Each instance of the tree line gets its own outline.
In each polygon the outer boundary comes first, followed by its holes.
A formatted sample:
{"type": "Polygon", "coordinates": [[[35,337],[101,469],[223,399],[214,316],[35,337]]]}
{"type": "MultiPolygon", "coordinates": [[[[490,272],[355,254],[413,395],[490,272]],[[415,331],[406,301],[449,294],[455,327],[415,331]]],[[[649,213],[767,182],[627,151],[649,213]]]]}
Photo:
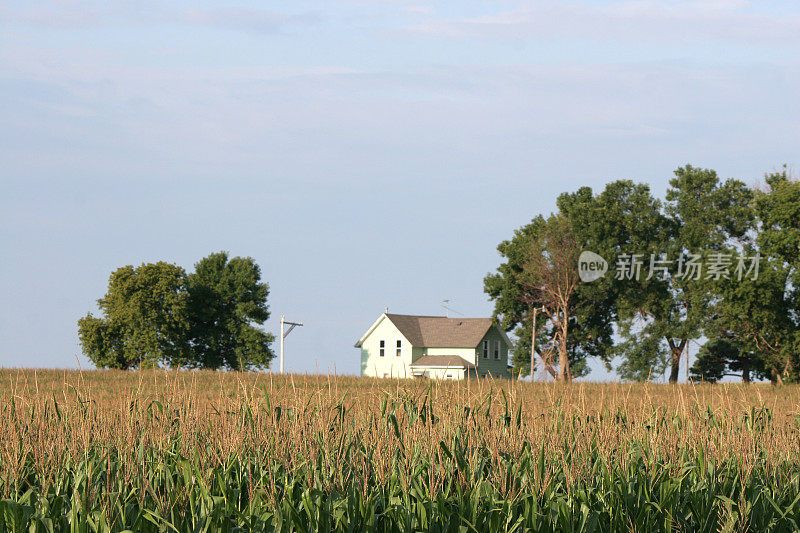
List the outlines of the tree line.
{"type": "Polygon", "coordinates": [[[514,331],[518,339],[511,358],[515,371],[524,376],[540,370],[563,382],[588,374],[587,358],[600,358],[610,370],[613,359],[621,361],[614,369],[623,379],[642,381],[667,373],[670,382],[677,382],[683,357],[691,346],[699,347],[690,374],[693,379],[714,382],[726,376],[739,376],[745,383],[757,378],[780,382],[800,380],[800,183],[789,176],[786,168],[766,175],[762,187],[750,187],[736,179],[721,180],[714,170],[685,166],[676,170],[662,201],[654,196],[648,186],[623,179],[609,183],[597,194],[589,186],[558,196],[556,213],[535,218],[497,246],[503,260],[497,271],[484,277],[484,290],[494,302],[496,320],[508,331],[514,331]],[[595,280],[581,281],[578,266],[585,252],[607,264],[608,272],[595,280]],[[535,368],[531,368],[533,338],[535,342],[535,368]],[[533,331],[534,313],[539,318],[533,331]]]}
{"type": "MultiPolygon", "coordinates": [[[[786,169],[766,175],[762,187],[750,187],[736,179],[721,180],[713,170],[684,166],[675,171],[663,200],[656,198],[647,185],[625,180],[610,182],[598,193],[587,187],[558,196],[556,213],[535,218],[497,246],[503,261],[496,272],[484,277],[484,290],[494,302],[497,323],[517,336],[511,361],[517,374],[528,375],[539,370],[566,382],[589,373],[588,359],[595,356],[612,369],[623,379],[643,381],[666,373],[670,382],[677,382],[682,362],[690,347],[699,346],[690,374],[693,379],[714,382],[726,376],[782,382],[800,380],[800,182],[792,179],[786,169]],[[578,263],[590,252],[590,265],[608,270],[596,279],[582,280],[578,263]]],[[[218,252],[199,260],[191,273],[167,261],[122,267],[111,274],[105,296],[98,301],[101,317],[88,314],[77,322],[83,353],[99,368],[133,368],[161,366],[241,370],[267,368],[273,356],[273,336],[259,328],[268,318],[268,288],[255,261],[218,252]]]]}
{"type": "Polygon", "coordinates": [[[270,316],[267,304],[269,285],[261,280],[260,268],[251,257],[228,257],[226,251],[212,254],[196,262],[194,272],[188,273],[180,266],[166,262],[146,263],[137,267],[123,266],[111,274],[105,296],[98,301],[102,316],[96,317],[89,313],[78,321],[79,337],[83,352],[97,368],[113,368],[124,369],[160,366],[241,370],[266,368],[274,355],[271,349],[273,336],[259,328],[270,316]]]}

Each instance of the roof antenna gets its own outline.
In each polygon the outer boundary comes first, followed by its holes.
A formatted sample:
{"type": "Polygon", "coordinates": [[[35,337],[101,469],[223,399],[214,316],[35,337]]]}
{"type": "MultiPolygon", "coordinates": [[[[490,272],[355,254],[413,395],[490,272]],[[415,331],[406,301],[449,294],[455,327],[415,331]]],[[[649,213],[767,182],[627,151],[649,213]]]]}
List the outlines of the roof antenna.
{"type": "Polygon", "coordinates": [[[459,315],[464,316],[463,313],[461,313],[453,309],[448,306],[451,300],[447,299],[443,300],[442,301],[442,307],[445,309],[446,313],[446,318],[449,318],[449,312],[451,312],[459,315]]]}
{"type": "Polygon", "coordinates": [[[388,306],[386,306],[385,309],[384,313],[385,312],[387,315],[389,311],[389,310],[388,306]]]}

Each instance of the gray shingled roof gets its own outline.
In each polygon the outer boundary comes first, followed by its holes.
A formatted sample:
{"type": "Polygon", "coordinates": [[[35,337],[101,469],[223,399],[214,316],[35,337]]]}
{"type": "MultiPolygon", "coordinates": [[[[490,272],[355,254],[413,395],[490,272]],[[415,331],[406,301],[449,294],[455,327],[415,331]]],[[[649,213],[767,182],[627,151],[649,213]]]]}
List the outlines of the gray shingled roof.
{"type": "Polygon", "coordinates": [[[492,318],[450,318],[439,316],[423,316],[388,314],[386,315],[414,347],[471,348],[476,348],[492,325],[492,318]]]}
{"type": "Polygon", "coordinates": [[[424,366],[433,367],[439,367],[462,368],[473,369],[477,367],[461,357],[456,355],[437,356],[431,355],[426,355],[411,363],[412,367],[424,366]]]}

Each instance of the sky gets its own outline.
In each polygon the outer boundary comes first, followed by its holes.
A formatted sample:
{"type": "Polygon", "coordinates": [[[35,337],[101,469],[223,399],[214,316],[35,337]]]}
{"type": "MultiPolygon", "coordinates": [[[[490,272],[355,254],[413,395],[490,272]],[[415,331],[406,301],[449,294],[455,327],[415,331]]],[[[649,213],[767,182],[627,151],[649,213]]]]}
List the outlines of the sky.
{"type": "MultiPolygon", "coordinates": [[[[270,286],[268,331],[278,334],[280,314],[305,324],[286,339],[286,366],[296,372],[358,373],[360,352],[352,346],[384,309],[406,314],[443,314],[442,299],[465,316],[490,316],[493,308],[483,291],[483,277],[501,263],[495,246],[537,215],[553,212],[558,193],[625,178],[648,183],[661,196],[674,168],[687,164],[715,169],[722,175],[757,184],[765,172],[800,164],[800,5],[794,2],[727,0],[594,0],[474,1],[332,0],[321,2],[60,1],[50,2],[0,1],[0,367],[92,367],[80,353],[76,321],[96,307],[113,269],[164,259],[190,269],[203,256],[219,250],[255,258],[270,286]]],[[[589,379],[614,379],[595,362],[589,379]]]]}

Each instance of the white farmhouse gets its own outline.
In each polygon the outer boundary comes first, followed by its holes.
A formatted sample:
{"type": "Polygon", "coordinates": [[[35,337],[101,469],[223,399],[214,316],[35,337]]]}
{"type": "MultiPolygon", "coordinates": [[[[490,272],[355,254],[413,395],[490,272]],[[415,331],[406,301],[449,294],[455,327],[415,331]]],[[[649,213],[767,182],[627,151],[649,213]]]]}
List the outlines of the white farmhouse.
{"type": "Polygon", "coordinates": [[[442,379],[463,379],[467,377],[510,377],[508,362],[508,351],[510,343],[504,332],[494,324],[491,318],[450,318],[442,316],[420,316],[383,313],[354,346],[361,349],[361,376],[402,378],[423,377],[442,379]]]}

